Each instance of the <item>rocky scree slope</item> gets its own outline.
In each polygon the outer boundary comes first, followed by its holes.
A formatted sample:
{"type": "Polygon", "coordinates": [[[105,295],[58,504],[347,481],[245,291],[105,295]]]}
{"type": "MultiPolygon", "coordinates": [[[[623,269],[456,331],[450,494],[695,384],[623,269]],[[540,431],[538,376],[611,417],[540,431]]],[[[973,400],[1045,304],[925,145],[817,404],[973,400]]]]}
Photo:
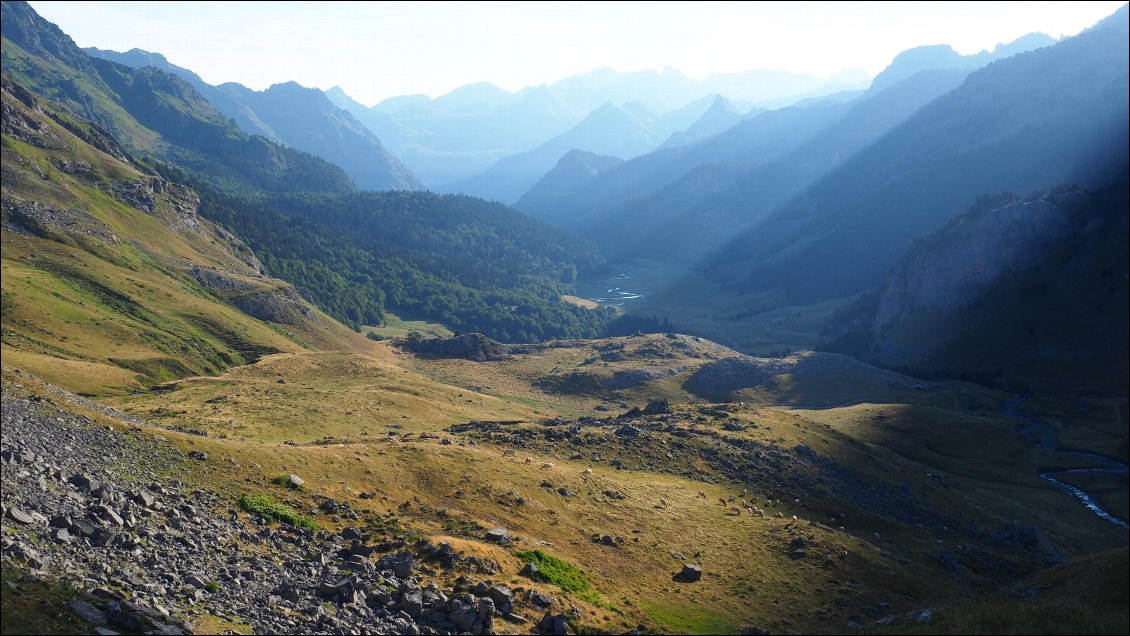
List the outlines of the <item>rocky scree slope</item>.
{"type": "MultiPolygon", "coordinates": [[[[2,475],[3,479],[3,565],[34,577],[61,578],[80,592],[70,607],[83,620],[102,629],[169,634],[186,633],[205,618],[250,625],[255,633],[349,633],[430,634],[483,633],[530,628],[521,611],[533,606],[513,590],[474,575],[498,572],[497,562],[475,557],[464,558],[447,544],[434,545],[422,540],[409,545],[400,536],[374,536],[359,525],[334,532],[267,522],[238,512],[229,497],[173,478],[190,463],[210,461],[204,452],[177,450],[160,436],[145,438],[125,432],[121,427],[136,427],[137,420],[56,389],[46,398],[28,393],[20,383],[10,381],[3,389],[2,475]],[[455,580],[452,588],[421,584],[419,572],[437,573],[435,568],[455,580]],[[72,411],[67,402],[97,410],[100,421],[72,411]],[[114,427],[102,422],[114,415],[114,427]]],[[[347,506],[326,498],[320,512],[342,522],[361,521],[347,506]]],[[[536,630],[563,633],[570,616],[546,612],[536,630]]],[[[526,594],[544,607],[554,604],[552,596],[526,594]]]]}

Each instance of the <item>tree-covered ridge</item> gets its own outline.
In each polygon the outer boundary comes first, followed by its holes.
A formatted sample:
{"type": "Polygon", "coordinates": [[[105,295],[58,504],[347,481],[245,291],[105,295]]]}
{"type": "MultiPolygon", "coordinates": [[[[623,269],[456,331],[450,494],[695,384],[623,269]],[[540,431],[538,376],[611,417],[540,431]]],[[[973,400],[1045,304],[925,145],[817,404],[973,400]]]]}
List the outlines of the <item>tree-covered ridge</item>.
{"type": "Polygon", "coordinates": [[[477,331],[505,342],[531,342],[556,338],[594,337],[601,335],[615,313],[610,309],[587,310],[559,300],[578,271],[594,268],[600,260],[592,245],[501,205],[466,196],[413,192],[361,193],[341,196],[321,194],[243,195],[222,194],[183,173],[162,166],[170,178],[187,179],[202,195],[201,213],[233,231],[250,244],[271,274],[295,284],[307,297],[336,318],[355,328],[381,323],[386,308],[413,317],[439,321],[458,331],[477,331]]]}
{"type": "Polygon", "coordinates": [[[340,167],[317,157],[240,131],[233,121],[221,114],[185,80],[153,67],[131,68],[109,61],[91,58],[57,27],[39,16],[26,2],[2,2],[2,68],[19,84],[40,96],[60,104],[79,117],[105,128],[135,156],[171,162],[223,189],[237,191],[249,186],[269,192],[298,191],[351,192],[356,187],[340,167]]]}

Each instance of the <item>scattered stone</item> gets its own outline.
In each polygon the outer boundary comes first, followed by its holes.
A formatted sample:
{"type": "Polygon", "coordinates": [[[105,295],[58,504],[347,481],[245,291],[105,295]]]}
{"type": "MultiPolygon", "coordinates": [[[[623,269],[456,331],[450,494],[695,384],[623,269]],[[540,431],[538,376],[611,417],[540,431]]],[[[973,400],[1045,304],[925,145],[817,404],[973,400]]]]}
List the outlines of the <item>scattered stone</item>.
{"type": "Polygon", "coordinates": [[[509,534],[508,529],[499,527],[488,530],[486,534],[486,540],[498,543],[503,543],[509,540],[509,534]]]}
{"type": "Polygon", "coordinates": [[[201,461],[205,461],[208,459],[208,455],[202,451],[193,450],[188,453],[189,457],[193,459],[201,461]]]}
{"type": "Polygon", "coordinates": [[[679,576],[682,581],[687,582],[696,582],[700,580],[702,575],[702,570],[700,566],[693,564],[685,563],[679,576]]]}
{"type": "Polygon", "coordinates": [[[30,525],[35,523],[35,519],[29,514],[17,507],[12,507],[8,509],[8,517],[17,522],[26,525],[30,525]]]}
{"type": "Polygon", "coordinates": [[[406,578],[412,575],[415,565],[415,560],[413,554],[407,551],[401,551],[394,555],[383,557],[379,559],[376,566],[378,570],[391,570],[398,578],[406,578]]]}
{"type": "Polygon", "coordinates": [[[568,626],[566,618],[563,614],[554,615],[547,612],[535,627],[535,632],[543,635],[564,636],[568,634],[568,626]]]}
{"type": "Polygon", "coordinates": [[[300,488],[305,484],[305,480],[295,474],[292,473],[287,475],[286,482],[286,486],[297,489],[300,488]]]}

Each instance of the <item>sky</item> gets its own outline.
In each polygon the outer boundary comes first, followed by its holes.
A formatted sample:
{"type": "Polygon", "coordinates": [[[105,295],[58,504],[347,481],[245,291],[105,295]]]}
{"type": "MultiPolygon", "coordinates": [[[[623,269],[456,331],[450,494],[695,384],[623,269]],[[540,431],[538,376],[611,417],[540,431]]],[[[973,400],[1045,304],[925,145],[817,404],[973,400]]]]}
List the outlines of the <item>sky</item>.
{"type": "Polygon", "coordinates": [[[486,80],[508,90],[544,84],[604,66],[619,71],[676,68],[693,78],[757,68],[772,68],[827,77],[846,69],[862,69],[874,76],[901,51],[924,44],[949,44],[962,54],[974,53],[1038,30],[1056,37],[1073,35],[1115,11],[1124,1],[1080,2],[655,2],[651,3],[503,2],[30,2],[38,13],[61,28],[81,46],[123,51],[136,48],[162,53],[174,64],[193,70],[211,85],[234,81],[257,90],[286,80],[324,89],[337,85],[360,102],[370,105],[390,96],[421,93],[434,97],[466,84],[486,80]]]}

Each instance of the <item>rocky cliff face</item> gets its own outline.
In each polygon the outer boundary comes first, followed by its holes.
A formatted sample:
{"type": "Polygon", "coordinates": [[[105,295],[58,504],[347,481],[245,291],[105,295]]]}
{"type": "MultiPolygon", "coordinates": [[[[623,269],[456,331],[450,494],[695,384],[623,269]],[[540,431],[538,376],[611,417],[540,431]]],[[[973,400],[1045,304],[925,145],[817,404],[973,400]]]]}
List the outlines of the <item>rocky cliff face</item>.
{"type": "Polygon", "coordinates": [[[826,347],[873,362],[930,375],[939,373],[1024,391],[1039,389],[1125,391],[1127,336],[1127,188],[1124,180],[1101,190],[1085,191],[1067,186],[1021,199],[1013,195],[984,196],[968,212],[912,244],[875,291],[865,295],[830,319],[822,336],[826,347]]]}
{"type": "Polygon", "coordinates": [[[1071,230],[1071,222],[1059,205],[1081,195],[1076,192],[1032,200],[1014,201],[993,209],[977,209],[958,218],[932,235],[914,244],[887,276],[871,328],[878,332],[919,311],[936,311],[950,313],[969,305],[1005,273],[1025,271],[1042,262],[1053,244],[1071,230]]]}

